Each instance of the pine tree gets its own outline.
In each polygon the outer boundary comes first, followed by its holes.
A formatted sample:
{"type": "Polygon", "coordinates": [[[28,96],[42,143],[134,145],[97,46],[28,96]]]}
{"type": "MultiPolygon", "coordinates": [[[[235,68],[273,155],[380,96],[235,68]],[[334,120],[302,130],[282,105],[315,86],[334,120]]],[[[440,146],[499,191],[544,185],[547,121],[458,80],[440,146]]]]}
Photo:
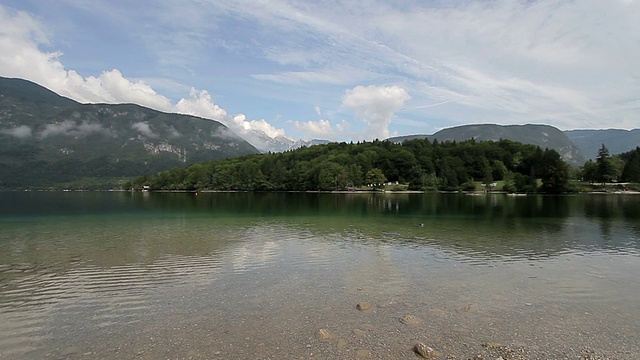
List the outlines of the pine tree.
{"type": "Polygon", "coordinates": [[[596,160],[597,169],[596,176],[596,180],[604,184],[613,180],[615,176],[615,169],[612,162],[610,157],[608,148],[603,144],[598,153],[596,160]]]}

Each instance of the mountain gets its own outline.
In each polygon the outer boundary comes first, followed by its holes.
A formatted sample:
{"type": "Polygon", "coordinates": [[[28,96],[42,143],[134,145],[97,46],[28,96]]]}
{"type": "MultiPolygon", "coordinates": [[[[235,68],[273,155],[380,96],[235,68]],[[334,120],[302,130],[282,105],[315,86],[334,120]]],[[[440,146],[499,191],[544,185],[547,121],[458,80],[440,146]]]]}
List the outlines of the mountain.
{"type": "Polygon", "coordinates": [[[140,175],[154,173],[187,164],[257,153],[257,149],[219,122],[186,115],[170,114],[131,104],[81,104],[56,94],[34,83],[20,79],[0,78],[0,188],[32,188],[49,187],[55,184],[80,181],[87,178],[119,178],[126,179],[140,175]]]}
{"type": "Polygon", "coordinates": [[[573,143],[579,148],[586,158],[591,159],[595,159],[599,150],[603,144],[608,148],[611,155],[631,151],[640,145],[640,129],[629,130],[613,129],[605,130],[570,130],[564,132],[573,143]]]}
{"type": "Polygon", "coordinates": [[[306,141],[301,139],[296,141],[289,146],[289,150],[294,150],[303,147],[307,147],[315,145],[321,145],[330,143],[332,141],[319,139],[314,139],[306,141]]]}
{"type": "Polygon", "coordinates": [[[298,149],[300,147],[324,144],[328,143],[331,141],[315,139],[306,141],[300,139],[295,141],[283,136],[279,136],[272,138],[262,131],[252,130],[252,132],[247,139],[249,141],[259,150],[263,153],[274,152],[281,152],[298,149]]]}
{"type": "Polygon", "coordinates": [[[509,125],[481,124],[479,125],[467,125],[449,128],[441,130],[432,135],[413,135],[390,138],[389,141],[400,142],[410,139],[419,138],[427,138],[432,141],[436,139],[439,141],[463,141],[471,139],[478,141],[496,141],[502,139],[507,139],[521,143],[537,145],[543,149],[547,148],[556,150],[562,157],[566,161],[572,165],[579,166],[583,164],[585,160],[579,148],[560,130],[554,127],[547,125],[509,125]]]}

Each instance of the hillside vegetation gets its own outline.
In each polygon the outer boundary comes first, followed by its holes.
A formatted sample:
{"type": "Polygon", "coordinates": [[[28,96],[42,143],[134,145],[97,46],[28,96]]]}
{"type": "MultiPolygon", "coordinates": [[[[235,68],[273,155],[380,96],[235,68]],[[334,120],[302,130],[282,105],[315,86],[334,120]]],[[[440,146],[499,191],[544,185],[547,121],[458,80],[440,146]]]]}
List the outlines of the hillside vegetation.
{"type": "Polygon", "coordinates": [[[390,138],[389,141],[396,142],[400,142],[411,139],[422,139],[437,140],[441,142],[450,141],[465,141],[471,139],[478,141],[498,141],[502,139],[506,139],[525,144],[529,144],[556,150],[566,162],[573,166],[579,166],[583,164],[585,160],[585,156],[575,144],[571,141],[567,135],[557,128],[547,125],[538,125],[534,124],[518,125],[474,124],[472,125],[465,125],[448,128],[439,131],[431,135],[413,135],[390,138]]]}
{"type": "Polygon", "coordinates": [[[258,191],[317,191],[350,190],[365,188],[381,188],[385,182],[405,184],[412,190],[474,190],[476,180],[491,188],[499,179],[507,191],[531,192],[538,191],[556,193],[568,191],[569,167],[556,151],[506,140],[479,142],[472,140],[461,142],[431,142],[426,139],[415,139],[397,143],[386,141],[379,141],[356,143],[334,143],[308,147],[282,153],[253,155],[178,168],[149,177],[138,177],[133,185],[137,187],[150,186],[152,190],[235,190],[258,191]],[[540,187],[536,179],[541,179],[540,187]]]}
{"type": "Polygon", "coordinates": [[[640,129],[627,130],[617,129],[607,129],[605,130],[575,130],[563,131],[567,136],[580,150],[586,159],[594,159],[601,145],[605,145],[613,155],[631,151],[640,145],[640,129]]]}
{"type": "Polygon", "coordinates": [[[256,149],[221,123],[191,116],[165,113],[133,104],[81,104],[58,95],[38,85],[25,80],[0,78],[0,189],[23,189],[68,187],[70,183],[79,188],[107,188],[118,187],[118,183],[143,174],[150,174],[193,163],[257,153],[256,149]]]}

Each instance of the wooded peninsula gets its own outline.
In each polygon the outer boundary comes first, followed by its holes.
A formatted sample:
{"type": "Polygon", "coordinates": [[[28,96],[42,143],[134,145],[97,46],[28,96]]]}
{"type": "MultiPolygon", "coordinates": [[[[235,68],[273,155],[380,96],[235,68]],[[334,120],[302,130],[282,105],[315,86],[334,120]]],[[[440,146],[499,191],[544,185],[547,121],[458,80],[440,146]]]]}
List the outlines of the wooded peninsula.
{"type": "Polygon", "coordinates": [[[395,184],[399,190],[436,191],[477,191],[478,181],[484,189],[523,193],[562,193],[575,191],[572,179],[596,182],[604,182],[614,180],[640,182],[640,147],[625,154],[610,156],[604,144],[596,161],[588,161],[582,169],[571,168],[555,150],[507,140],[477,142],[473,140],[461,142],[441,142],[424,139],[414,139],[399,143],[377,140],[369,142],[345,143],[332,143],[307,147],[280,153],[257,154],[196,164],[151,175],[140,176],[130,184],[132,188],[142,189],[147,186],[150,190],[225,191],[342,191],[386,188],[395,184]]]}

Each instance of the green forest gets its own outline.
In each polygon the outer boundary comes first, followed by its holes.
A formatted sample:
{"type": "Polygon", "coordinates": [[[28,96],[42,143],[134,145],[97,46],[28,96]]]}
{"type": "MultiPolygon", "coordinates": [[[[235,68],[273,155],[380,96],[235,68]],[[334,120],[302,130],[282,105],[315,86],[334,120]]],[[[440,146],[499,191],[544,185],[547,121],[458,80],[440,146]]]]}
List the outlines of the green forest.
{"type": "Polygon", "coordinates": [[[460,142],[431,142],[426,139],[415,139],[399,143],[380,141],[349,143],[332,143],[307,147],[281,153],[258,154],[191,165],[152,175],[139,177],[130,185],[139,189],[146,185],[152,190],[190,190],[195,191],[210,190],[233,191],[339,191],[388,188],[391,183],[408,190],[429,191],[468,191],[477,190],[479,184],[489,190],[530,193],[534,192],[559,193],[574,191],[571,179],[582,178],[584,172],[591,177],[589,181],[604,182],[625,177],[630,181],[639,181],[640,163],[640,148],[623,155],[610,156],[604,145],[596,162],[585,163],[584,171],[570,168],[556,151],[507,140],[478,142],[471,140],[460,142]],[[591,163],[595,164],[595,170],[591,171],[591,163]]]}
{"type": "Polygon", "coordinates": [[[382,188],[385,183],[407,184],[409,190],[442,190],[455,191],[475,186],[474,181],[482,181],[488,185],[503,179],[507,191],[533,192],[537,190],[538,178],[542,180],[541,189],[551,192],[563,192],[567,190],[569,175],[569,168],[554,150],[544,150],[532,145],[525,145],[507,140],[495,142],[431,142],[425,139],[407,140],[400,144],[387,141],[348,143],[333,143],[302,148],[282,153],[261,154],[197,164],[160,173],[149,177],[145,176],[137,178],[133,185],[139,187],[146,185],[153,190],[229,190],[252,191],[319,191],[352,190],[366,188],[382,188]]]}

